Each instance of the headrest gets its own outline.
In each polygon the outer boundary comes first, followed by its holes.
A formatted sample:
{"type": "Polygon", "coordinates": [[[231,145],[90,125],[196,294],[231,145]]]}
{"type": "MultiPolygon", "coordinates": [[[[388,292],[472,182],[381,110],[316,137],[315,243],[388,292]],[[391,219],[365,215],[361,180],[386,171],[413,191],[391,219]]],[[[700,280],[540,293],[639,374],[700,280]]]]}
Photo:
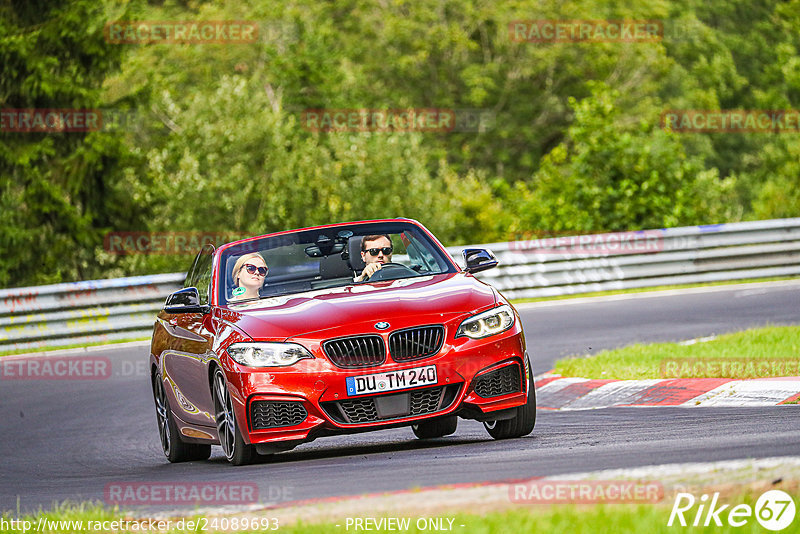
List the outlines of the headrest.
{"type": "Polygon", "coordinates": [[[341,254],[333,254],[331,255],[320,258],[320,275],[322,279],[330,279],[348,277],[352,278],[354,275],[353,271],[342,257],[341,254]]]}
{"type": "Polygon", "coordinates": [[[365,264],[361,257],[361,241],[363,236],[354,236],[349,239],[348,245],[349,259],[349,263],[353,270],[360,272],[365,268],[365,264]]]}

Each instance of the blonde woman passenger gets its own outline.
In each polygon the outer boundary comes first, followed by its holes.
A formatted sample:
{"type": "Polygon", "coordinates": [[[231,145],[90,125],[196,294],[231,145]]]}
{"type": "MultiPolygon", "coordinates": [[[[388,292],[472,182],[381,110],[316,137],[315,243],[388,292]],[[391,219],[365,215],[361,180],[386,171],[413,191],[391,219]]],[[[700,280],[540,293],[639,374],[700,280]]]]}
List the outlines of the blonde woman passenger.
{"type": "Polygon", "coordinates": [[[256,298],[260,297],[259,291],[264,284],[266,276],[269,270],[265,260],[260,253],[252,253],[241,256],[234,265],[232,276],[234,287],[232,291],[232,296],[230,300],[242,300],[256,298]]]}

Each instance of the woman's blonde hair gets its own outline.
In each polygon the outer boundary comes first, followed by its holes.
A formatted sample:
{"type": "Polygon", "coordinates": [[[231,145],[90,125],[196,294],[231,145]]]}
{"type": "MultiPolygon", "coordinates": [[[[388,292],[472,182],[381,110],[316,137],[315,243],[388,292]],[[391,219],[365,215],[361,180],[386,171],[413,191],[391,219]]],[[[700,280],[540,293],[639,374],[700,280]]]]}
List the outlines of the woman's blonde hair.
{"type": "Polygon", "coordinates": [[[260,259],[264,262],[266,267],[267,263],[263,256],[259,253],[250,253],[242,256],[238,258],[234,265],[233,269],[232,274],[233,281],[235,286],[239,286],[238,275],[240,271],[248,260],[258,257],[260,259]]]}

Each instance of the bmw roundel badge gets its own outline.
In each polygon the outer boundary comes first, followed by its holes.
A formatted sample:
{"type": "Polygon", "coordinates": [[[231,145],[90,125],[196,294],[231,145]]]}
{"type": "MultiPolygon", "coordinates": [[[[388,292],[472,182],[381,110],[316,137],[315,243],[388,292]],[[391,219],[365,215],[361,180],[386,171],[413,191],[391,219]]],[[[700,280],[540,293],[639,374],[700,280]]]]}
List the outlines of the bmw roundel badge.
{"type": "Polygon", "coordinates": [[[388,329],[390,325],[388,322],[382,321],[380,322],[379,322],[374,325],[376,329],[383,330],[388,329]]]}

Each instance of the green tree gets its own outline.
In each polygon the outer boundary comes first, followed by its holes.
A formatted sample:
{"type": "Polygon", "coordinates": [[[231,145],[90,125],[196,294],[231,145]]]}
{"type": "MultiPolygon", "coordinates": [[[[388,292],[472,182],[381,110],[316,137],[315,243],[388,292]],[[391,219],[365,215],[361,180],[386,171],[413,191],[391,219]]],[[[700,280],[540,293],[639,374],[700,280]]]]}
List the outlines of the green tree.
{"type": "Polygon", "coordinates": [[[565,140],[544,157],[540,169],[534,176],[530,190],[521,185],[516,189],[520,196],[520,217],[532,229],[585,232],[613,231],[667,227],[727,220],[724,200],[731,184],[719,181],[715,169],[704,170],[699,160],[687,157],[676,135],[662,130],[656,116],[642,118],[638,123],[628,124],[616,103],[619,95],[602,84],[596,84],[591,97],[578,101],[571,99],[570,103],[575,115],[574,123],[568,128],[565,140]]]}
{"type": "Polygon", "coordinates": [[[599,3],[593,0],[531,2],[471,0],[426,0],[403,2],[285,0],[123,0],[34,2],[0,6],[3,107],[63,107],[130,106],[139,120],[134,128],[115,134],[2,134],[1,251],[0,284],[184,269],[185,257],[112,257],[99,250],[99,239],[107,230],[201,230],[252,233],[341,219],[402,215],[418,217],[449,242],[494,241],[532,229],[595,231],[795,215],[797,145],[792,135],[668,133],[658,127],[663,109],[797,109],[800,96],[800,0],[753,2],[742,0],[599,3]],[[308,108],[396,108],[401,107],[478,109],[496,117],[490,127],[479,132],[399,133],[317,133],[306,130],[297,118],[308,108]],[[168,20],[255,20],[260,25],[259,41],[251,44],[162,44],[106,46],[101,37],[103,22],[117,19],[168,20]],[[661,42],[517,42],[508,31],[512,20],[655,19],[664,21],[666,33],[661,42]],[[39,260],[42,248],[55,259],[39,260]]]}
{"type": "MultiPolygon", "coordinates": [[[[82,133],[14,132],[8,125],[0,134],[0,286],[19,286],[90,278],[103,274],[93,257],[102,242],[103,229],[119,223],[131,225],[137,217],[114,179],[119,164],[125,159],[126,150],[122,141],[103,132],[82,133]]],[[[119,66],[122,52],[104,43],[103,30],[106,14],[94,0],[55,1],[51,0],[19,0],[0,4],[0,63],[4,68],[0,80],[0,109],[38,108],[75,109],[95,109],[100,107],[102,83],[107,74],[119,66]]]]}
{"type": "Polygon", "coordinates": [[[503,234],[497,225],[502,208],[492,200],[489,188],[473,174],[462,180],[441,161],[439,175],[430,175],[431,156],[420,134],[411,132],[323,133],[306,130],[297,114],[285,112],[279,95],[252,78],[238,75],[222,77],[212,91],[198,92],[178,103],[175,95],[165,91],[157,106],[169,112],[165,120],[173,129],[160,146],[147,151],[147,179],[130,182],[132,194],[140,199],[149,194],[153,212],[150,228],[156,230],[195,230],[255,234],[338,221],[404,216],[416,218],[458,241],[489,239],[503,234]],[[471,216],[482,207],[482,219],[471,216]]]}

